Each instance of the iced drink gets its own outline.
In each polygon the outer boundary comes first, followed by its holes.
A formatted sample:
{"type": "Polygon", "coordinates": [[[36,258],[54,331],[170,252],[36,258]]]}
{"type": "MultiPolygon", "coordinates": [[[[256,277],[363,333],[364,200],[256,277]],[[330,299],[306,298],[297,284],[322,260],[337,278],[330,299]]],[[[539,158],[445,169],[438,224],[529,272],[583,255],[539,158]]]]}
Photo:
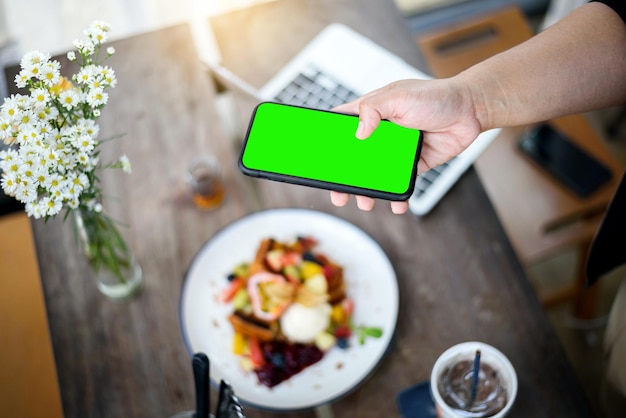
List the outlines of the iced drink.
{"type": "Polygon", "coordinates": [[[506,416],[515,399],[517,388],[517,379],[516,374],[509,360],[499,351],[493,347],[479,342],[467,342],[452,347],[445,351],[436,362],[431,375],[431,394],[441,413],[444,418],[471,417],[489,417],[500,418],[506,416]],[[476,358],[477,350],[480,355],[476,358]]]}

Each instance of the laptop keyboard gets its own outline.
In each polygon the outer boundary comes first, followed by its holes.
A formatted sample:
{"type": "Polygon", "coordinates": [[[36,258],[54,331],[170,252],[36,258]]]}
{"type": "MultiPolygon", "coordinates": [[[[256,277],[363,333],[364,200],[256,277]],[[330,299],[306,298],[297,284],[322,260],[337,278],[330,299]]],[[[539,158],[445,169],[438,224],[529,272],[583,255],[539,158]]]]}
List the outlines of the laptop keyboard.
{"type": "MultiPolygon", "coordinates": [[[[354,100],[360,96],[355,93],[330,76],[315,68],[307,68],[305,71],[297,75],[275,98],[278,102],[324,110],[329,110],[341,104],[354,100]]],[[[448,166],[452,160],[419,175],[416,180],[414,197],[420,198],[448,166]]]]}
{"type": "Polygon", "coordinates": [[[299,74],[276,96],[276,100],[283,103],[308,107],[318,109],[327,110],[344,103],[352,101],[359,97],[358,95],[329,76],[314,68],[310,68],[305,72],[299,74]]]}
{"type": "Polygon", "coordinates": [[[427,190],[444,171],[450,164],[455,158],[449,161],[431,169],[419,175],[416,180],[414,192],[414,196],[419,197],[423,195],[427,190]]]}

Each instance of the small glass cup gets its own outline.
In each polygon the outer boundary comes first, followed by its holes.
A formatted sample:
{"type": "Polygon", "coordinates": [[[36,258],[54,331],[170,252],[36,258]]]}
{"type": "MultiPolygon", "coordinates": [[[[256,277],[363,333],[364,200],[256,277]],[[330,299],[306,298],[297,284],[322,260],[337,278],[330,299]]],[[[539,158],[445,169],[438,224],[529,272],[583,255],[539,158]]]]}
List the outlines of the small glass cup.
{"type": "Polygon", "coordinates": [[[502,418],[507,415],[516,398],[518,384],[516,372],[507,357],[494,347],[480,342],[465,342],[451,347],[444,352],[437,360],[432,370],[430,383],[431,389],[431,395],[438,410],[438,416],[443,418],[472,417],[483,417],[502,418]],[[468,386],[473,376],[473,364],[477,349],[481,352],[481,366],[478,383],[478,395],[468,402],[468,386]]]}
{"type": "Polygon", "coordinates": [[[194,158],[188,166],[187,177],[187,183],[190,185],[192,193],[192,200],[197,207],[204,210],[214,209],[221,204],[225,195],[225,189],[221,177],[221,172],[219,163],[216,157],[212,156],[202,156],[194,158]]]}

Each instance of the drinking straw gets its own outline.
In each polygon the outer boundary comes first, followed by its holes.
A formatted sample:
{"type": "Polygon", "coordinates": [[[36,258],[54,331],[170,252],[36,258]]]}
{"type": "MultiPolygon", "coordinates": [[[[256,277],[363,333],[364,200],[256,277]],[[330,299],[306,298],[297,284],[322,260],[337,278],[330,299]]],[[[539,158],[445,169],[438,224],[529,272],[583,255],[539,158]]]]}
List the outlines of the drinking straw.
{"type": "Polygon", "coordinates": [[[476,350],[474,361],[473,370],[473,376],[471,387],[471,393],[470,404],[473,404],[476,398],[479,375],[481,351],[480,350],[476,350]]]}

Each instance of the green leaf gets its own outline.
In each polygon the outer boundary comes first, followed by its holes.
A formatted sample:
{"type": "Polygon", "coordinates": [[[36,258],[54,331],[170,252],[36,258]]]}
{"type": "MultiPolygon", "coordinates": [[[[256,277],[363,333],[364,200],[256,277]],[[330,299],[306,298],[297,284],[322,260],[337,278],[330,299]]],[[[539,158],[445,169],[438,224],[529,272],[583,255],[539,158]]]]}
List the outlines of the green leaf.
{"type": "Polygon", "coordinates": [[[375,338],[380,338],[382,335],[383,334],[382,329],[375,327],[364,328],[364,333],[368,336],[375,338]]]}
{"type": "MultiPolygon", "coordinates": [[[[372,327],[358,326],[355,331],[356,331],[359,344],[362,345],[364,344],[367,337],[378,338],[382,336],[383,332],[381,328],[376,327],[372,327]]],[[[354,331],[354,327],[353,328],[354,331]]]]}

